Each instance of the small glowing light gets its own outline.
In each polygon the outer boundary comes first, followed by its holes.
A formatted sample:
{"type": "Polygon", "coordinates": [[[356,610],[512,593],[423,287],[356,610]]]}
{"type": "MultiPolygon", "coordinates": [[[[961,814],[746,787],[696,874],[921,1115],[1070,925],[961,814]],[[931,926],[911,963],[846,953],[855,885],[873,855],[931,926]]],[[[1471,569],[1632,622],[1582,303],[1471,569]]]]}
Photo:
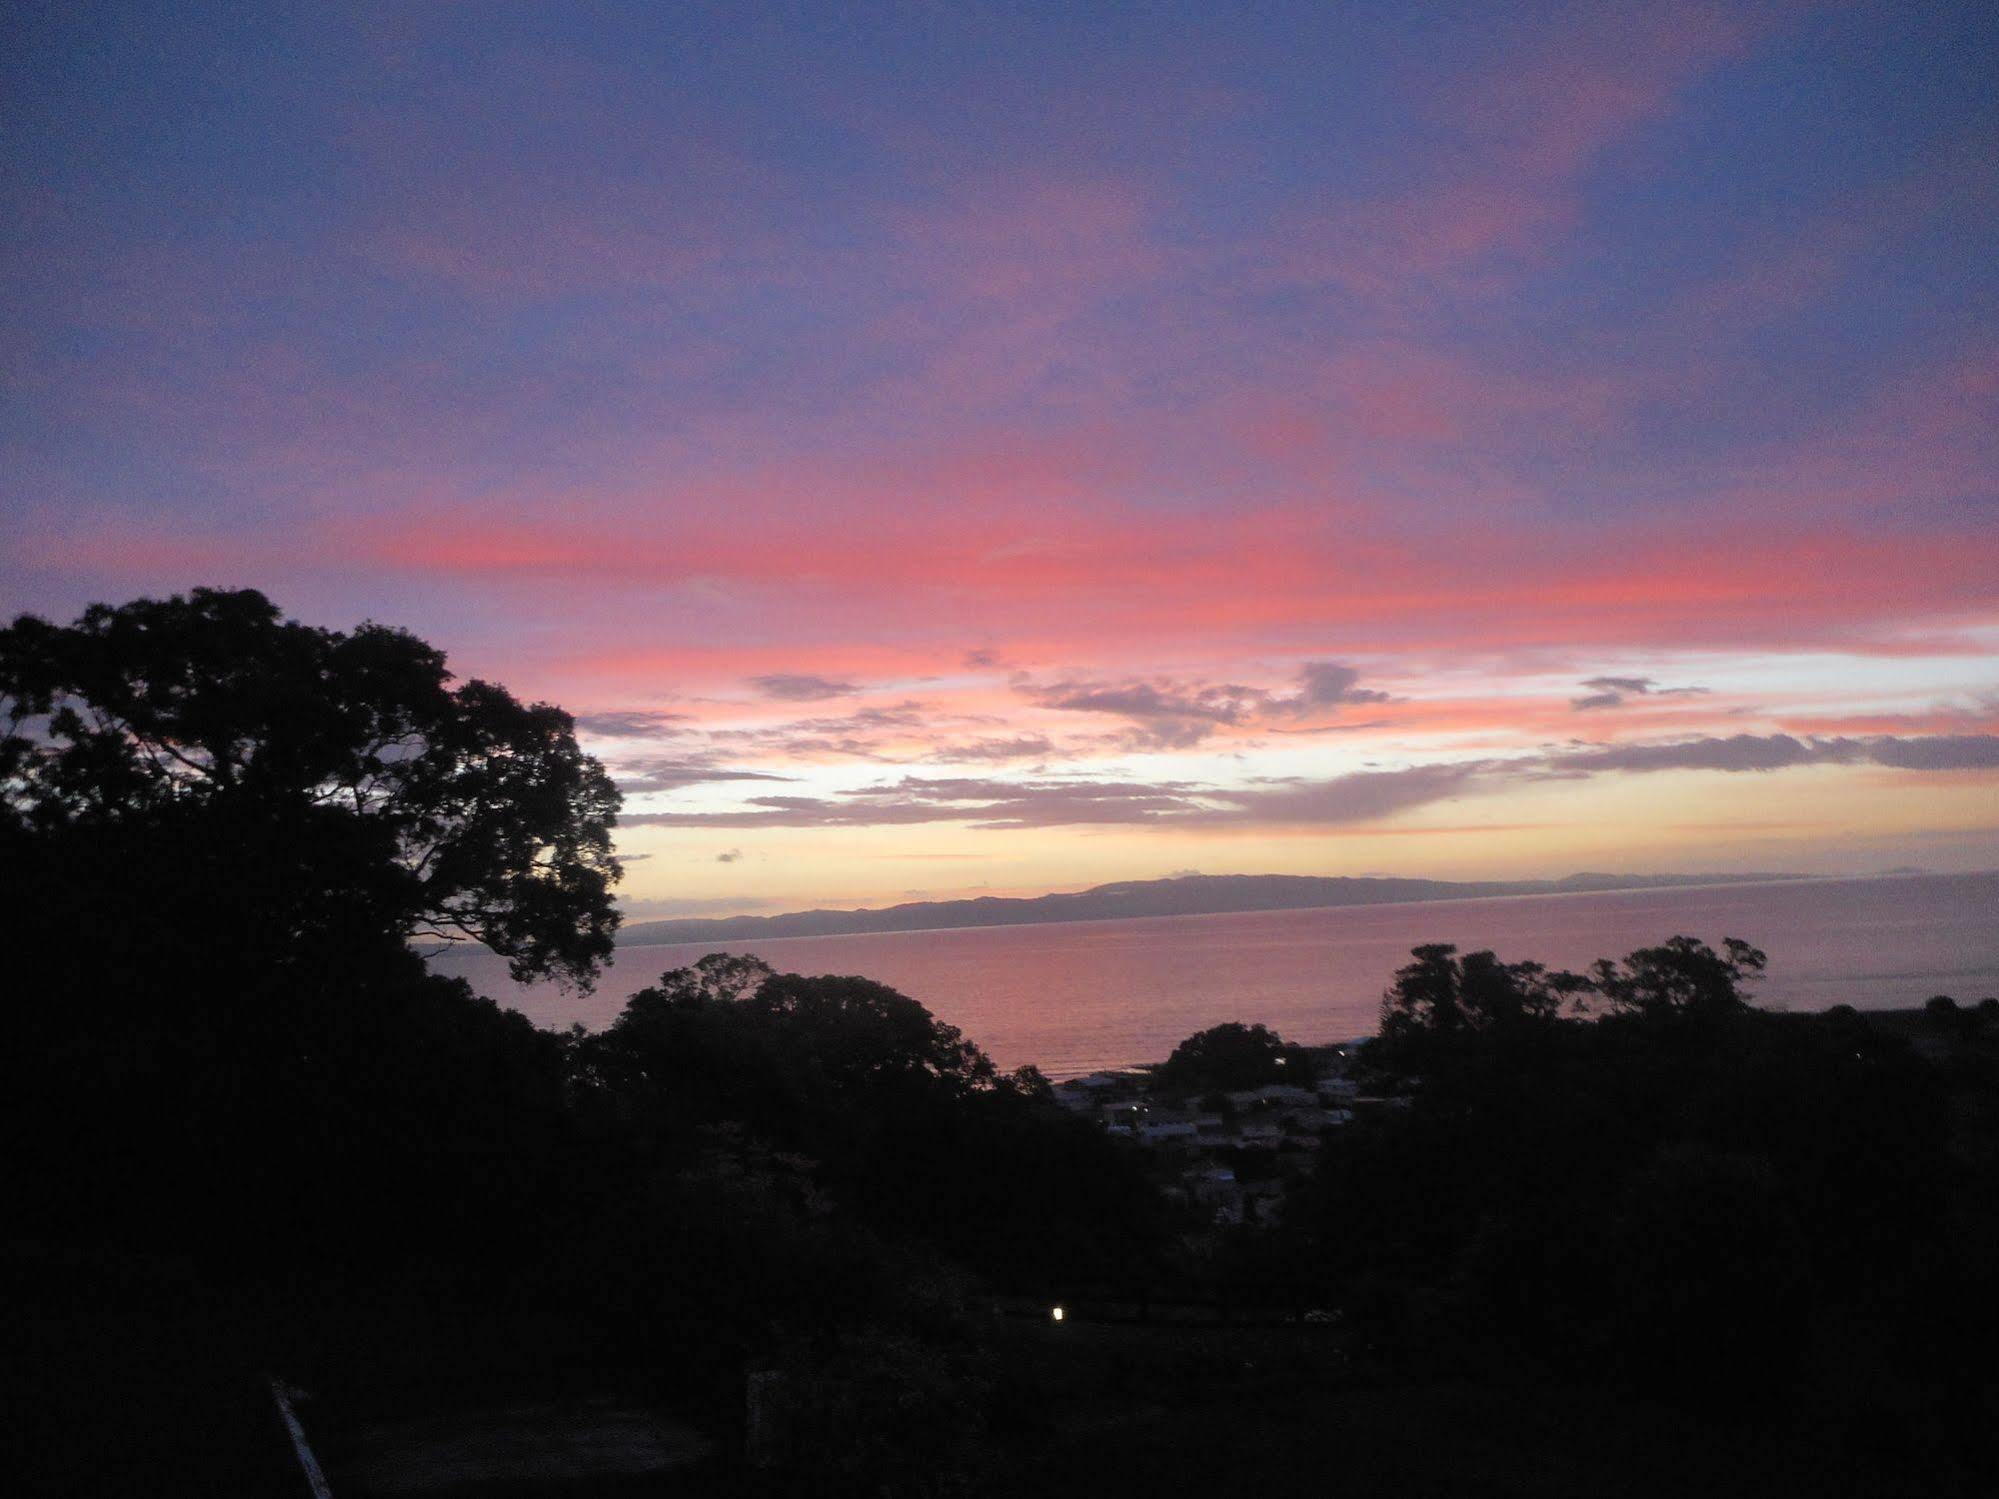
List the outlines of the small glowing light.
{"type": "Polygon", "coordinates": [[[1062,1305],[1057,1305],[1052,1308],[1051,1316],[1053,1321],[1058,1322],[1062,1322],[1065,1318],[1065,1309],[1062,1305]]]}

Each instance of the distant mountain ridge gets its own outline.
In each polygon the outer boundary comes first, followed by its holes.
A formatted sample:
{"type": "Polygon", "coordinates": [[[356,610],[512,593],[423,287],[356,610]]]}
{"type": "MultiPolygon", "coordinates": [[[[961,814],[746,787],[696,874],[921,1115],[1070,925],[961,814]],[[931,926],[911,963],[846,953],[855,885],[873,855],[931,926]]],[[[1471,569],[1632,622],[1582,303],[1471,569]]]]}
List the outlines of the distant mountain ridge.
{"type": "Polygon", "coordinates": [[[1625,875],[1585,872],[1550,881],[1459,882],[1423,879],[1265,875],[1188,876],[1107,884],[1080,891],[1029,897],[983,897],[961,900],[907,903],[881,909],[815,910],[776,915],[658,920],[627,925],[619,932],[619,944],[666,944],[753,938],[847,935],[1176,915],[1194,915],[1543,894],[1598,892],[1792,880],[1808,876],[1782,873],[1669,875],[1625,875]]]}

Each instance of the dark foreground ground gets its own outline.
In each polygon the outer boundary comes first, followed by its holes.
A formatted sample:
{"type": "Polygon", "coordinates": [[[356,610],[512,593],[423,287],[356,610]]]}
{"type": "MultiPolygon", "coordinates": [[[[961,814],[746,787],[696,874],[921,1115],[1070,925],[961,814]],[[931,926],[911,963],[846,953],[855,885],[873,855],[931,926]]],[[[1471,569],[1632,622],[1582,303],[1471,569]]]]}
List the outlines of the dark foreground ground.
{"type": "MultiPolygon", "coordinates": [[[[140,1260],[0,1239],[0,1494],[305,1496],[309,1491],[271,1395],[272,1376],[310,1392],[297,1409],[335,1495],[505,1499],[537,1496],[834,1494],[1162,1496],[1332,1492],[1345,1496],[1814,1496],[1989,1495],[1999,1487],[1962,1465],[1992,1448],[1989,1393],[1942,1408],[1952,1391],[1986,1389],[1987,1371],[1941,1355],[1921,1381],[1886,1386],[1866,1327],[1846,1324],[1849,1352],[1807,1383],[1846,1402],[1785,1408],[1717,1368],[1715,1384],[1738,1394],[1669,1404],[1617,1394],[1607,1380],[1559,1379],[1432,1320],[1434,1348],[1367,1348],[1334,1323],[1232,1323],[1110,1320],[1081,1305],[1059,1326],[1024,1303],[973,1325],[940,1400],[923,1358],[890,1369],[864,1421],[827,1423],[765,1464],[746,1442],[745,1389],[735,1373],[702,1389],[674,1372],[700,1363],[701,1349],[670,1350],[649,1370],[606,1369],[560,1304],[486,1310],[470,1322],[414,1293],[393,1304],[372,1293],[289,1284],[281,1268],[255,1266],[256,1297],[219,1291],[173,1259],[140,1260]],[[869,1423],[886,1420],[889,1482],[846,1483],[869,1423]],[[899,1402],[919,1431],[892,1431],[899,1402]]],[[[1991,1035],[1907,1012],[1869,1017],[1925,1055],[1962,1064],[1990,1054],[1991,1035]]],[[[837,1412],[848,1391],[835,1379],[809,1393],[837,1412]]]]}
{"type": "MultiPolygon", "coordinates": [[[[1716,1421],[1545,1379],[1521,1367],[1399,1367],[1355,1353],[1337,1327],[1169,1326],[1009,1319],[994,1324],[983,1369],[988,1416],[943,1465],[892,1492],[1111,1496],[1320,1492],[1399,1499],[1486,1494],[1557,1496],[1732,1494],[1846,1496],[1971,1492],[1923,1479],[1917,1454],[1867,1451],[1863,1434],[1815,1429],[1810,1412],[1773,1430],[1748,1419],[1716,1421]]],[[[831,1491],[809,1454],[789,1468],[760,1468],[747,1461],[738,1410],[663,1396],[641,1378],[596,1369],[556,1373],[504,1356],[483,1370],[347,1369],[297,1406],[335,1495],[491,1499],[798,1494],[831,1491]]],[[[164,1275],[150,1307],[123,1298],[45,1298],[31,1317],[17,1298],[10,1347],[19,1384],[7,1407],[13,1469],[25,1493],[309,1495],[274,1407],[245,1309],[207,1299],[164,1275]]]]}

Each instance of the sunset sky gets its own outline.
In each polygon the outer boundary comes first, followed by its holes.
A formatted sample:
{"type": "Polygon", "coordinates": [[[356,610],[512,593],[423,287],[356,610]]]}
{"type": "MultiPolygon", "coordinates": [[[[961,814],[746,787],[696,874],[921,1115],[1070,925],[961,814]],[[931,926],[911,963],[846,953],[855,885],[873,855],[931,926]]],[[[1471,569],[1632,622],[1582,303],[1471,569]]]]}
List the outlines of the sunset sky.
{"type": "Polygon", "coordinates": [[[70,617],[85,603],[208,585],[256,586],[311,623],[405,625],[449,651],[454,668],[566,706],[626,787],[624,905],[634,917],[1020,893],[1195,871],[1534,877],[1582,869],[1848,872],[1999,865],[1999,6],[1898,4],[505,6],[13,6],[1,88],[7,293],[0,308],[0,611],[70,617]]]}

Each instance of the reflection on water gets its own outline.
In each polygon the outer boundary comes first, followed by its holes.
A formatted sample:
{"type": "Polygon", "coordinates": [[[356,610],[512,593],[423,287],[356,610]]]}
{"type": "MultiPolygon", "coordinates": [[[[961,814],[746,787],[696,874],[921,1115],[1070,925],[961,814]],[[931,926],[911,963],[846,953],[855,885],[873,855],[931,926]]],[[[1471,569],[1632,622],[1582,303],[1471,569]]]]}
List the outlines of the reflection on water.
{"type": "Polygon", "coordinates": [[[632,991],[714,949],[756,952],[782,971],[863,974],[915,997],[984,1047],[1004,1067],[1034,1062],[1054,1077],[1159,1058],[1194,1030],[1226,1020],[1263,1022],[1304,1043],[1346,1039],[1373,1031],[1381,991],[1414,944],[1440,941],[1573,968],[1684,932],[1714,942],[1736,935],[1765,948],[1772,959],[1761,1002],[1798,1009],[1903,1007],[1943,991],[1968,1000],[1999,992],[1999,871],[1980,874],[1584,894],[923,932],[624,947],[593,995],[566,994],[551,984],[513,985],[499,959],[483,950],[448,953],[433,963],[546,1026],[606,1025],[632,991]]]}

